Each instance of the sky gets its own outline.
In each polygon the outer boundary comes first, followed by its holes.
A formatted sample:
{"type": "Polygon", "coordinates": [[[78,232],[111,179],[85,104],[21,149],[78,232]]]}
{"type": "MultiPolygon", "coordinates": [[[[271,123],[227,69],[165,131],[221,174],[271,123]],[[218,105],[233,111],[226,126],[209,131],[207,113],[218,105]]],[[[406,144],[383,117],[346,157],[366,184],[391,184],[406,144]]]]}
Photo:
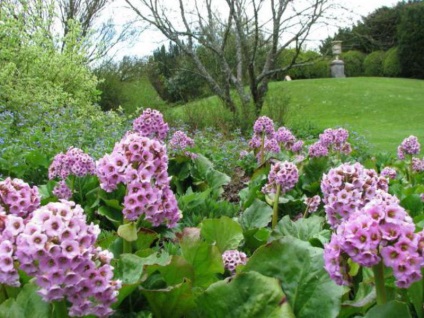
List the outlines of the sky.
{"type": "MultiPolygon", "coordinates": [[[[322,26],[310,35],[310,40],[307,45],[307,49],[317,49],[321,40],[333,35],[339,27],[347,27],[361,19],[361,16],[365,16],[377,9],[383,6],[391,7],[400,1],[398,0],[337,0],[337,3],[349,10],[345,10],[335,13],[340,15],[340,19],[333,25],[322,26]]],[[[118,47],[115,53],[114,59],[119,60],[126,55],[142,57],[151,55],[154,50],[163,44],[167,45],[168,41],[159,31],[149,30],[145,30],[136,38],[131,41],[131,43],[126,43],[118,47]]],[[[118,26],[123,24],[124,22],[136,18],[131,10],[124,8],[129,6],[122,0],[115,0],[112,7],[107,11],[114,19],[118,26]]],[[[166,0],[169,1],[176,1],[174,0],[166,0]]]]}

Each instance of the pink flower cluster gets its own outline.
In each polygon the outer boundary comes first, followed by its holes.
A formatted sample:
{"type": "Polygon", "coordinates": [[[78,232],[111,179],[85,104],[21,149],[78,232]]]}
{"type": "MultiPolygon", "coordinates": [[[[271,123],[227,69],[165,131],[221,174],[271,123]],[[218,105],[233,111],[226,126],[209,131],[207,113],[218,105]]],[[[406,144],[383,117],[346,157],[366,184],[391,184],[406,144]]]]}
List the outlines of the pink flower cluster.
{"type": "Polygon", "coordinates": [[[198,156],[194,153],[190,152],[186,150],[187,148],[194,147],[194,140],[187,136],[184,132],[180,131],[176,131],[171,138],[168,145],[171,152],[177,153],[181,153],[190,158],[194,159],[198,156]]]}
{"type": "Polygon", "coordinates": [[[381,176],[390,179],[395,179],[397,175],[397,173],[395,169],[390,167],[385,167],[380,173],[381,176]]]}
{"type": "Polygon", "coordinates": [[[285,193],[293,189],[298,181],[299,177],[297,166],[290,162],[286,161],[284,162],[278,162],[272,165],[268,177],[268,183],[263,187],[262,191],[265,193],[276,193],[277,185],[281,186],[281,192],[285,193]]]}
{"type": "Polygon", "coordinates": [[[137,220],[140,216],[144,214],[145,218],[155,226],[166,223],[168,227],[174,227],[181,217],[174,194],[170,189],[168,173],[167,174],[168,160],[165,146],[160,141],[144,137],[136,133],[127,133],[121,141],[115,145],[113,152],[98,160],[97,165],[97,174],[99,178],[101,188],[106,191],[110,192],[116,189],[118,184],[123,182],[127,187],[127,194],[124,199],[124,205],[123,214],[129,221],[137,220]]]}
{"type": "Polygon", "coordinates": [[[58,199],[63,199],[67,200],[71,198],[72,196],[72,192],[70,188],[67,185],[65,181],[66,180],[60,180],[55,186],[52,192],[58,199]]]}
{"type": "Polygon", "coordinates": [[[70,174],[79,177],[95,174],[95,162],[89,155],[84,153],[81,149],[72,147],[64,154],[60,153],[55,156],[52,163],[49,168],[49,179],[59,178],[60,180],[55,186],[53,190],[53,194],[60,199],[70,199],[72,196],[72,191],[66,184],[65,180],[70,174]]]}
{"type": "Polygon", "coordinates": [[[386,178],[379,176],[373,169],[365,169],[360,163],[350,164],[345,163],[336,168],[331,169],[328,174],[324,174],[321,184],[321,188],[323,195],[324,208],[330,225],[335,228],[344,220],[348,219],[351,214],[361,209],[369,202],[377,196],[381,196],[380,191],[388,191],[388,182],[386,178]]]}
{"type": "Polygon", "coordinates": [[[285,127],[280,127],[275,134],[275,138],[279,144],[283,146],[285,149],[290,150],[295,142],[296,142],[296,138],[290,130],[285,127]]]}
{"type": "Polygon", "coordinates": [[[224,263],[224,267],[232,274],[235,274],[235,270],[237,266],[241,264],[245,265],[246,264],[248,259],[245,253],[237,250],[226,250],[222,255],[222,259],[224,263]]]}
{"type": "Polygon", "coordinates": [[[0,213],[0,279],[0,283],[15,287],[20,287],[19,275],[14,263],[18,260],[16,254],[16,238],[22,231],[24,227],[24,222],[23,218],[12,214],[7,214],[3,209],[0,213]]]}
{"type": "Polygon", "coordinates": [[[308,152],[309,157],[313,158],[314,157],[324,157],[328,156],[329,152],[328,148],[324,146],[321,142],[317,141],[309,147],[308,152]]]}
{"type": "Polygon", "coordinates": [[[74,175],[78,177],[82,177],[86,175],[90,175],[95,174],[95,162],[89,155],[84,153],[81,149],[71,147],[65,154],[61,153],[57,154],[54,158],[52,163],[49,168],[49,179],[60,178],[58,179],[64,180],[70,175],[74,175]]]}
{"type": "Polygon", "coordinates": [[[321,199],[319,195],[315,195],[315,196],[309,198],[305,198],[304,202],[307,207],[307,212],[310,213],[316,212],[321,202],[321,199]]]}
{"type": "Polygon", "coordinates": [[[255,135],[262,136],[264,135],[270,138],[274,138],[274,123],[270,118],[266,116],[262,116],[257,119],[254,124],[253,130],[255,135]]]}
{"type": "Polygon", "coordinates": [[[342,128],[334,129],[329,128],[319,135],[319,141],[311,145],[309,149],[309,157],[318,157],[327,156],[330,151],[341,152],[339,153],[347,154],[351,153],[352,149],[350,144],[347,140],[349,136],[348,131],[342,128]]]}
{"type": "Polygon", "coordinates": [[[422,160],[418,158],[414,157],[412,159],[412,170],[415,172],[420,172],[424,171],[424,157],[422,160]]]}
{"type": "Polygon", "coordinates": [[[28,216],[32,212],[38,208],[40,204],[40,197],[37,186],[31,188],[28,184],[23,181],[19,179],[12,179],[9,177],[0,182],[0,205],[6,213],[15,215],[24,218],[28,216]]]}
{"type": "Polygon", "coordinates": [[[331,278],[340,285],[350,285],[350,280],[346,264],[348,257],[360,265],[368,267],[374,266],[382,260],[385,266],[392,267],[397,286],[401,288],[407,288],[414,282],[421,279],[421,269],[424,265],[423,248],[424,244],[424,231],[415,235],[415,225],[405,210],[397,203],[397,199],[385,197],[384,201],[380,198],[371,201],[362,208],[349,216],[337,229],[333,234],[329,243],[325,245],[324,253],[325,267],[331,278]]]}
{"type": "Polygon", "coordinates": [[[25,220],[30,218],[32,214],[40,206],[40,197],[37,186],[31,187],[26,183],[19,179],[12,179],[8,178],[0,183],[0,283],[17,287],[20,285],[19,276],[14,263],[19,260],[16,255],[17,238],[24,228],[25,220]]]}
{"type": "Polygon", "coordinates": [[[72,202],[64,201],[51,203],[36,210],[26,224],[16,221],[14,227],[14,235],[19,235],[16,240],[16,256],[20,263],[20,269],[24,271],[29,275],[36,277],[36,282],[41,288],[39,292],[45,301],[52,301],[66,299],[72,304],[69,311],[71,316],[79,316],[92,315],[104,317],[112,313],[110,306],[117,298],[120,282],[112,280],[113,274],[113,268],[110,264],[112,254],[108,251],[93,246],[100,231],[97,225],[87,225],[85,214],[81,207],[72,202]]]}
{"type": "Polygon", "coordinates": [[[420,151],[420,144],[418,141],[417,137],[411,135],[403,140],[401,144],[398,146],[397,153],[398,157],[401,161],[405,159],[405,155],[415,155],[419,153],[420,151]]]}
{"type": "Polygon", "coordinates": [[[162,114],[158,111],[147,108],[138,118],[134,120],[133,125],[133,130],[137,132],[142,136],[163,141],[166,137],[169,130],[168,124],[164,122],[162,114]]]}
{"type": "Polygon", "coordinates": [[[254,133],[249,143],[250,148],[255,149],[259,149],[257,156],[258,159],[264,156],[265,152],[279,153],[283,149],[299,154],[302,150],[304,142],[301,140],[297,140],[290,130],[285,127],[280,127],[276,132],[274,129],[274,124],[272,120],[265,116],[263,116],[258,118],[254,125],[254,133]]]}

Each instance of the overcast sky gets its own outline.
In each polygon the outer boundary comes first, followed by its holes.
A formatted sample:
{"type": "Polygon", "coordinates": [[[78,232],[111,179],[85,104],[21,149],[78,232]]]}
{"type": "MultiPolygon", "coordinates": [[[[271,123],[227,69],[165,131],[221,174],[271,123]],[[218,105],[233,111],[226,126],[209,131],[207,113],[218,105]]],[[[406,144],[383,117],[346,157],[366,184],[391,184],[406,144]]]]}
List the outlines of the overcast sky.
{"type": "MultiPolygon", "coordinates": [[[[352,11],[348,14],[346,11],[340,12],[340,21],[337,25],[331,26],[323,26],[311,34],[310,41],[307,45],[307,49],[316,49],[320,43],[320,41],[330,36],[334,35],[338,27],[350,26],[362,17],[367,15],[379,7],[386,6],[391,7],[400,1],[398,0],[339,0],[336,2],[352,11]]],[[[141,57],[151,55],[152,52],[163,44],[167,44],[168,42],[160,32],[150,31],[149,30],[143,32],[140,37],[134,40],[131,45],[121,46],[116,54],[115,59],[119,60],[126,55],[132,55],[141,57]]],[[[110,14],[116,18],[118,24],[135,17],[130,10],[121,9],[127,5],[124,0],[116,0],[110,14]]],[[[169,1],[176,1],[174,0],[166,0],[169,1]]]]}

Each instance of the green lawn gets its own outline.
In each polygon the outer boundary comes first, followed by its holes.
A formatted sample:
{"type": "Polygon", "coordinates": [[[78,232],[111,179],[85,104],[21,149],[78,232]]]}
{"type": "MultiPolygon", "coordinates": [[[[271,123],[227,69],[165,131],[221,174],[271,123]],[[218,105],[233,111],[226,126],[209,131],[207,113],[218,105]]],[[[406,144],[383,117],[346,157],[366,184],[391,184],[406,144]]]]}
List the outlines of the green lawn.
{"type": "Polygon", "coordinates": [[[396,148],[404,138],[413,135],[417,136],[424,147],[424,81],[418,80],[383,78],[346,78],[344,79],[322,79],[272,83],[269,93],[274,95],[283,94],[289,94],[291,101],[290,106],[294,111],[296,117],[309,121],[322,129],[330,127],[341,126],[357,132],[362,135],[379,151],[396,152],[396,148]]]}
{"type": "MultiPolygon", "coordinates": [[[[360,78],[297,80],[286,82],[275,82],[270,84],[268,101],[277,102],[289,96],[290,117],[288,123],[289,128],[291,122],[308,122],[321,129],[338,127],[343,127],[365,137],[376,152],[388,152],[395,155],[397,147],[403,139],[411,135],[416,135],[424,146],[424,81],[418,80],[387,78],[375,78],[365,77],[360,78]]],[[[222,105],[216,97],[211,97],[170,109],[171,113],[175,116],[181,115],[185,110],[196,109],[197,115],[208,122],[214,120],[222,120],[222,116],[226,113],[222,105]]],[[[194,117],[195,112],[191,121],[200,121],[200,118],[194,117]]]]}

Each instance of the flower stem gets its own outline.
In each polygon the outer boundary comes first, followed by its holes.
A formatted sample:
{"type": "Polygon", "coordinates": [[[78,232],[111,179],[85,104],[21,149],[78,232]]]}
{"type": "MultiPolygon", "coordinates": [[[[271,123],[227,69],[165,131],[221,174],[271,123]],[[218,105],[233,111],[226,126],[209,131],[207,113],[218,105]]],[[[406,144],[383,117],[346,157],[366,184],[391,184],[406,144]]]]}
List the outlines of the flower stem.
{"type": "Polygon", "coordinates": [[[308,216],[309,206],[308,204],[304,212],[303,217],[304,218],[306,218],[308,216]]]}
{"type": "MultiPolygon", "coordinates": [[[[123,253],[132,253],[132,243],[123,238],[123,253]]],[[[131,222],[129,221],[128,220],[124,218],[124,219],[123,223],[126,224],[131,222]]]]}
{"type": "Polygon", "coordinates": [[[7,290],[6,290],[4,285],[2,283],[0,286],[0,304],[2,303],[9,298],[8,293],[7,295],[7,290]]]}
{"type": "Polygon", "coordinates": [[[278,212],[279,198],[281,190],[281,186],[279,185],[277,185],[277,187],[274,199],[273,208],[272,226],[272,229],[274,229],[277,224],[278,220],[278,212]]]}
{"type": "Polygon", "coordinates": [[[376,291],[377,299],[377,305],[381,305],[386,303],[387,301],[385,285],[384,276],[384,267],[382,261],[372,267],[374,275],[376,291]]]}
{"type": "Polygon", "coordinates": [[[264,161],[265,157],[264,159],[265,152],[264,154],[265,150],[264,148],[265,138],[265,134],[263,134],[262,137],[261,141],[260,154],[260,165],[262,165],[263,164],[265,160],[264,161]]]}

